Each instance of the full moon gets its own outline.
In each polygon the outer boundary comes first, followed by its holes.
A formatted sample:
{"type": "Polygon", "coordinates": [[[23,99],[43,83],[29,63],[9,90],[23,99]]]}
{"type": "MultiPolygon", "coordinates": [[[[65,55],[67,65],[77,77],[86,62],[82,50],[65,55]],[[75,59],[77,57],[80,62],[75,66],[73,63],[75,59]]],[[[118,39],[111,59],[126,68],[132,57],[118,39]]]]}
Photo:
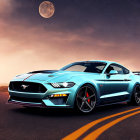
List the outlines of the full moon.
{"type": "Polygon", "coordinates": [[[44,18],[49,18],[53,16],[55,11],[55,8],[52,2],[48,1],[45,1],[41,3],[39,7],[39,11],[40,15],[44,18]]]}

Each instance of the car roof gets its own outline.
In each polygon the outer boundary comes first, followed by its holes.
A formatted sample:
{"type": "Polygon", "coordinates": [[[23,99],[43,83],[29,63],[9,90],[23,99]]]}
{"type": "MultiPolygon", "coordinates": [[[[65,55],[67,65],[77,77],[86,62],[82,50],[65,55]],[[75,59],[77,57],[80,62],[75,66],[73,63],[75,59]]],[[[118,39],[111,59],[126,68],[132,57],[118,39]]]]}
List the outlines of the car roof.
{"type": "Polygon", "coordinates": [[[109,66],[111,64],[117,64],[127,69],[127,68],[119,63],[113,61],[103,60],[88,60],[86,61],[81,61],[75,62],[73,63],[84,62],[96,62],[107,63],[106,67],[107,66],[109,66]]]}
{"type": "Polygon", "coordinates": [[[109,64],[113,63],[121,65],[122,64],[120,64],[116,62],[104,60],[89,60],[87,61],[79,61],[82,62],[100,62],[109,64]]]}

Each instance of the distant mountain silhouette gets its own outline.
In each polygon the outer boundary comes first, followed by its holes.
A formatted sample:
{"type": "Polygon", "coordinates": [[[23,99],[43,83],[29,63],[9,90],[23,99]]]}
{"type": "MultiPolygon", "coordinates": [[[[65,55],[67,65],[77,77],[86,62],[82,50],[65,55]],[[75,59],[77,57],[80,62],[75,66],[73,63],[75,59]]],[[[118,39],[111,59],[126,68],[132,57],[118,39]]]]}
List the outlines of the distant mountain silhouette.
{"type": "Polygon", "coordinates": [[[0,86],[0,92],[7,92],[8,90],[8,86],[0,86]]]}

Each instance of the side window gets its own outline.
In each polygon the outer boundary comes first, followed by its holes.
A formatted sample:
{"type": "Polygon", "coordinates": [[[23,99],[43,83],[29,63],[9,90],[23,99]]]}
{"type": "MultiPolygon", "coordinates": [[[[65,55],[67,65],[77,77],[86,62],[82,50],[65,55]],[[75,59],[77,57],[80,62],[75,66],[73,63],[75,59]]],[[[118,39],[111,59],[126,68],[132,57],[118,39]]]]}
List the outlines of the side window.
{"type": "Polygon", "coordinates": [[[124,72],[123,67],[116,64],[111,64],[107,69],[105,73],[109,73],[111,70],[115,70],[119,73],[117,74],[124,74],[124,72]]]}
{"type": "Polygon", "coordinates": [[[128,69],[124,68],[123,69],[124,74],[129,74],[130,72],[128,69]]]}
{"type": "Polygon", "coordinates": [[[118,66],[113,65],[115,66],[113,66],[114,70],[115,70],[120,74],[125,74],[123,72],[123,68],[118,66]]]}

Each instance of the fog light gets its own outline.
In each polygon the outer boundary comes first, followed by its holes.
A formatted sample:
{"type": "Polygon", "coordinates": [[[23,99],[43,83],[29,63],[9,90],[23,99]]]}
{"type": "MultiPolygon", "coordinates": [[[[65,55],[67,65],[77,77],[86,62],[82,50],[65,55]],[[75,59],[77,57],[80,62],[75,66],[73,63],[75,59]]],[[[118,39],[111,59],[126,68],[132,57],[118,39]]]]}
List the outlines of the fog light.
{"type": "Polygon", "coordinates": [[[50,97],[67,97],[69,95],[67,94],[52,94],[54,95],[50,95],[50,97]]]}

